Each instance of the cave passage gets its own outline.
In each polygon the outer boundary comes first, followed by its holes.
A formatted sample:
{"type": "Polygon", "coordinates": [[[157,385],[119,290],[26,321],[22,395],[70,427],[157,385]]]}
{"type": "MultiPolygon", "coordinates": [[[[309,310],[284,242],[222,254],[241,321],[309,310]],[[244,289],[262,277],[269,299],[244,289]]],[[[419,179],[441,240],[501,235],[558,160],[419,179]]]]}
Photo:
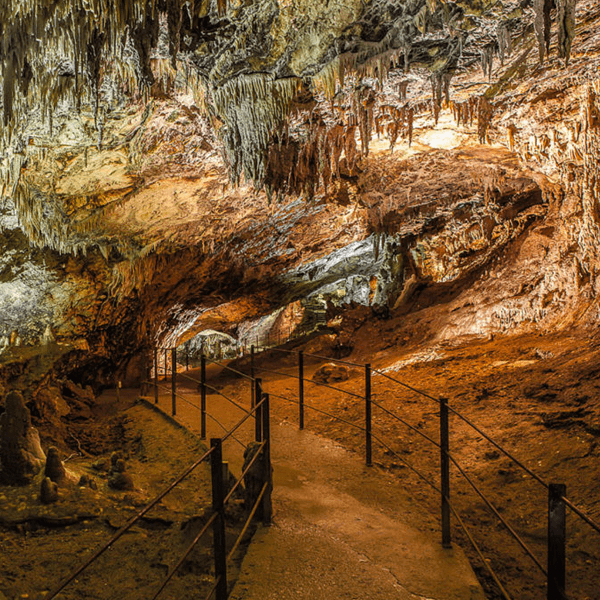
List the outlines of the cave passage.
{"type": "Polygon", "coordinates": [[[0,0],[0,599],[202,598],[233,599],[452,598],[599,600],[600,476],[599,332],[600,314],[600,10],[597,0],[201,0],[67,0],[52,3],[0,0]]]}

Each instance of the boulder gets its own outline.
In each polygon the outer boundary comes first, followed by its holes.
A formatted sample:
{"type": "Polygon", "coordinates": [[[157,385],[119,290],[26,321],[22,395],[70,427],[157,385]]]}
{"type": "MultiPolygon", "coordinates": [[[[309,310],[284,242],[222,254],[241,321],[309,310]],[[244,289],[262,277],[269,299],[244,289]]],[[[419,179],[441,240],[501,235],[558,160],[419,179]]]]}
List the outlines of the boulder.
{"type": "Polygon", "coordinates": [[[350,376],[350,371],[347,366],[333,363],[326,363],[319,368],[313,375],[312,380],[318,383],[326,383],[330,384],[348,380],[350,376]]]}
{"type": "Polygon", "coordinates": [[[5,411],[0,418],[0,482],[9,485],[23,485],[29,483],[35,475],[41,470],[45,457],[44,453],[41,447],[38,431],[32,426],[30,413],[20,392],[14,391],[8,394],[5,401],[5,411]]]}

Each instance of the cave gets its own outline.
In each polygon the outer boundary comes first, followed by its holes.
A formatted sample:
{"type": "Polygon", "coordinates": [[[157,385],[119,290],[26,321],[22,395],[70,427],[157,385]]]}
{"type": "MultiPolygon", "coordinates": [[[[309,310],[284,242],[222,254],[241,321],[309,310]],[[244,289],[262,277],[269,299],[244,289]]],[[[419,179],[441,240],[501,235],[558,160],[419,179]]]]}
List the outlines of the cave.
{"type": "Polygon", "coordinates": [[[268,0],[0,0],[0,600],[206,598],[241,600],[445,599],[600,600],[600,252],[600,5],[597,0],[268,0]]]}

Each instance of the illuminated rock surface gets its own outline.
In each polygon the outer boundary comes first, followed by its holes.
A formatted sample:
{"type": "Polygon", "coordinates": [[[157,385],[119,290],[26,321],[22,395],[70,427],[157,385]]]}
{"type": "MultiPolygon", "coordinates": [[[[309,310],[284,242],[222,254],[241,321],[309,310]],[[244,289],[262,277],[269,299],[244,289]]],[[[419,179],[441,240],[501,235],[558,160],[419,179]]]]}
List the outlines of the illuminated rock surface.
{"type": "MultiPolygon", "coordinates": [[[[499,342],[522,348],[527,336],[555,336],[556,346],[542,351],[562,356],[564,338],[577,354],[578,339],[594,346],[599,322],[600,264],[600,12],[597,0],[514,1],[362,0],[246,0],[117,2],[72,0],[44,5],[28,0],[0,0],[0,405],[8,415],[8,390],[21,390],[44,446],[81,452],[103,388],[138,384],[151,347],[179,347],[178,361],[197,360],[205,337],[216,352],[231,355],[251,345],[274,345],[307,335],[306,350],[389,362],[403,368],[440,359],[448,348],[499,342]]],[[[583,418],[585,434],[597,437],[596,395],[589,393],[583,418]]],[[[559,409],[547,413],[550,424],[561,420],[559,409]]]]}

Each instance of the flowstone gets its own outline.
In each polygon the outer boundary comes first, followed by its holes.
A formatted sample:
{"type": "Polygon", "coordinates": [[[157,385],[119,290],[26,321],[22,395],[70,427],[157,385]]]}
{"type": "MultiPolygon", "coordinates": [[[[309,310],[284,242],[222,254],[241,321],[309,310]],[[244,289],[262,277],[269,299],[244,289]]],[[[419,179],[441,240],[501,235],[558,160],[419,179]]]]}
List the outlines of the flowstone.
{"type": "Polygon", "coordinates": [[[8,394],[5,401],[5,411],[0,418],[0,483],[8,485],[26,485],[39,472],[45,459],[44,453],[41,447],[38,431],[32,426],[30,413],[20,392],[14,391],[8,394]]]}

